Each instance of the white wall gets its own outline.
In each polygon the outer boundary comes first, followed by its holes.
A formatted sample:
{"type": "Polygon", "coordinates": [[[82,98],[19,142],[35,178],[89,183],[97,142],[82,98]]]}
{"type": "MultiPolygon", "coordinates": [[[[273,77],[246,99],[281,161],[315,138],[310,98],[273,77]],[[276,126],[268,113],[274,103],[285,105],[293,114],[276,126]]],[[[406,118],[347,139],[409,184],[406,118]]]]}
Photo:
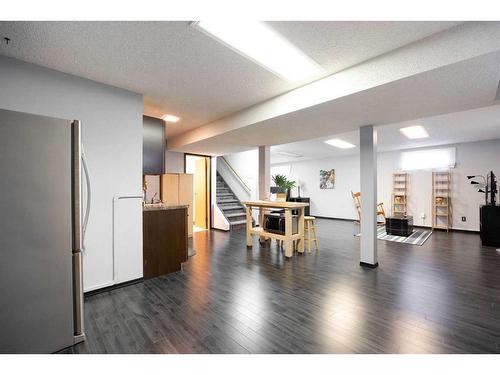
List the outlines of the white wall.
{"type": "MultiPolygon", "coordinates": [[[[250,190],[249,196],[241,185],[238,180],[233,177],[231,171],[228,169],[223,161],[220,162],[220,167],[219,172],[229,186],[240,201],[244,201],[248,199],[255,200],[259,199],[258,192],[258,175],[259,161],[258,148],[255,149],[227,155],[223,157],[237,173],[250,190]]],[[[257,210],[253,210],[252,215],[255,221],[258,222],[258,214],[257,210]]]]}
{"type": "Polygon", "coordinates": [[[166,151],[165,154],[165,163],[166,173],[185,173],[184,170],[184,153],[171,151],[166,151]]]}
{"type": "Polygon", "coordinates": [[[160,199],[160,177],[157,175],[146,175],[145,178],[147,187],[146,194],[146,203],[150,203],[153,197],[155,201],[160,199]]]}
{"type": "MultiPolygon", "coordinates": [[[[113,284],[113,256],[112,252],[113,218],[113,197],[123,195],[142,195],[142,97],[138,94],[5,57],[0,57],[0,108],[67,119],[77,119],[82,121],[82,138],[86,153],[92,181],[92,210],[88,227],[83,267],[84,289],[89,290],[113,284]]],[[[139,236],[142,245],[142,215],[140,203],[131,207],[130,215],[121,215],[120,220],[128,228],[133,228],[134,244],[139,236]]],[[[121,272],[121,278],[130,279],[142,276],[142,260],[133,273],[126,278],[121,272]]],[[[138,247],[133,254],[132,259],[142,258],[142,246],[138,247]]]]}
{"type": "MultiPolygon", "coordinates": [[[[319,216],[349,219],[357,218],[350,191],[359,191],[359,155],[322,159],[280,164],[275,165],[290,164],[290,178],[301,181],[301,196],[311,197],[311,214],[319,216]],[[334,190],[319,190],[319,169],[336,169],[336,185],[334,190]]],[[[484,195],[476,192],[466,178],[467,175],[484,174],[491,170],[500,175],[498,160],[500,160],[500,140],[487,141],[450,145],[457,148],[456,159],[457,163],[456,168],[452,169],[452,190],[453,228],[458,229],[479,231],[479,206],[484,200],[484,195]],[[461,222],[461,216],[466,216],[467,222],[461,222]]],[[[409,171],[409,197],[408,212],[414,216],[415,225],[431,226],[431,205],[432,195],[431,178],[432,174],[430,170],[409,171]],[[423,212],[427,218],[420,218],[423,212]]],[[[401,151],[378,153],[378,201],[383,202],[387,215],[391,210],[392,173],[399,170],[401,151]]]]}
{"type": "MultiPolygon", "coordinates": [[[[311,197],[310,210],[311,215],[349,219],[357,218],[357,214],[354,207],[350,193],[350,191],[359,191],[360,187],[359,172],[359,155],[332,159],[323,159],[281,164],[282,165],[290,164],[290,171],[289,178],[296,181],[300,185],[302,197],[311,197]],[[336,177],[335,189],[319,189],[319,173],[320,169],[326,170],[331,169],[335,169],[336,177]]],[[[297,196],[299,190],[295,187],[292,191],[292,196],[297,196]]]]}
{"type": "Polygon", "coordinates": [[[226,155],[224,157],[231,166],[238,174],[245,183],[251,190],[251,199],[258,199],[258,149],[257,149],[226,155]]]}
{"type": "Polygon", "coordinates": [[[217,171],[234,193],[238,200],[243,201],[251,200],[255,198],[255,188],[251,189],[252,179],[243,180],[243,176],[242,178],[244,185],[239,178],[222,158],[218,158],[217,171]]]}

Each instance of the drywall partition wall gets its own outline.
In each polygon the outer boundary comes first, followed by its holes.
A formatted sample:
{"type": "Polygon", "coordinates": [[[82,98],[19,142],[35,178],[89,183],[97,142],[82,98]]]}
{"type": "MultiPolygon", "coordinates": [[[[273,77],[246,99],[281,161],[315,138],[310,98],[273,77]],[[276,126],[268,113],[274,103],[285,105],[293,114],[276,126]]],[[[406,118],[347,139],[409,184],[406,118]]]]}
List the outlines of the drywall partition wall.
{"type": "MultiPolygon", "coordinates": [[[[301,182],[301,195],[311,197],[311,215],[348,219],[358,218],[349,191],[359,191],[359,155],[352,156],[309,160],[298,162],[275,164],[271,168],[278,166],[289,165],[290,177],[301,182]],[[335,169],[336,173],[335,189],[319,189],[319,169],[335,169]]],[[[484,200],[484,195],[477,192],[467,179],[467,175],[484,174],[490,170],[497,171],[500,175],[500,140],[485,141],[448,145],[442,147],[456,147],[456,167],[452,169],[452,228],[475,231],[479,231],[479,206],[484,200]],[[462,222],[462,216],[466,216],[466,221],[462,222]]],[[[432,193],[431,180],[432,170],[416,170],[409,172],[409,192],[408,212],[413,216],[415,225],[431,226],[431,201],[432,193]]],[[[387,214],[391,212],[392,174],[400,169],[401,151],[379,153],[377,166],[378,170],[378,201],[383,203],[387,214]]]]}
{"type": "MultiPolygon", "coordinates": [[[[239,176],[251,190],[251,199],[258,199],[258,149],[257,149],[226,155],[224,157],[231,167],[239,176]]],[[[226,181],[229,183],[231,181],[226,181]]]]}
{"type": "MultiPolygon", "coordinates": [[[[229,165],[238,175],[250,190],[250,194],[249,195],[251,200],[258,200],[258,175],[259,161],[258,148],[242,152],[225,155],[224,157],[229,165]]],[[[226,168],[228,173],[224,173],[224,162],[222,162],[219,171],[230,187],[237,196],[240,201],[248,200],[247,194],[236,179],[231,173],[229,168],[226,168]]],[[[257,210],[253,210],[252,215],[255,221],[258,222],[258,214],[257,210]]]]}
{"type": "MultiPolygon", "coordinates": [[[[83,259],[83,269],[84,289],[88,291],[113,284],[113,199],[119,196],[142,195],[142,99],[141,95],[13,59],[0,56],[0,108],[68,119],[77,119],[82,121],[82,137],[92,182],[92,210],[90,216],[83,259]]],[[[142,216],[140,204],[120,208],[120,221],[129,231],[117,231],[131,238],[131,242],[142,244],[142,216]],[[128,213],[123,210],[129,209],[134,210],[128,213]]],[[[142,263],[126,275],[119,271],[121,281],[142,277],[142,263]]],[[[137,246],[132,250],[135,254],[116,254],[123,255],[122,261],[126,263],[128,259],[142,258],[142,246],[137,246]]],[[[128,240],[122,237],[119,242],[128,240]]]]}
{"type": "Polygon", "coordinates": [[[165,172],[168,173],[185,173],[184,163],[185,163],[184,157],[184,153],[171,151],[166,151],[165,154],[165,172]]]}
{"type": "Polygon", "coordinates": [[[241,201],[245,201],[250,200],[255,198],[255,187],[253,190],[251,185],[244,181],[240,180],[240,176],[235,173],[228,164],[223,157],[218,157],[217,169],[216,171],[224,180],[231,189],[234,195],[241,201]]]}

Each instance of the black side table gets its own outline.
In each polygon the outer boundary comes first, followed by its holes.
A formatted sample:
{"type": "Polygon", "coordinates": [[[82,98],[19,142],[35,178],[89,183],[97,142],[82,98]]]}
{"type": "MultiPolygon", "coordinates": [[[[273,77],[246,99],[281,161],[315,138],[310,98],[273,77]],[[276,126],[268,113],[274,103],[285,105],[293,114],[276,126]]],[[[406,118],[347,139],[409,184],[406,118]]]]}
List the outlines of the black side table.
{"type": "MultiPolygon", "coordinates": [[[[310,205],[310,198],[306,197],[290,197],[286,200],[290,202],[309,203],[310,205]]],[[[304,215],[306,216],[310,216],[310,206],[306,206],[304,210],[304,215]]],[[[298,215],[298,211],[294,211],[294,215],[298,215]]]]}
{"type": "Polygon", "coordinates": [[[386,233],[390,235],[403,236],[407,237],[411,235],[413,231],[413,216],[404,216],[400,215],[398,216],[392,216],[386,218],[386,233]]]}

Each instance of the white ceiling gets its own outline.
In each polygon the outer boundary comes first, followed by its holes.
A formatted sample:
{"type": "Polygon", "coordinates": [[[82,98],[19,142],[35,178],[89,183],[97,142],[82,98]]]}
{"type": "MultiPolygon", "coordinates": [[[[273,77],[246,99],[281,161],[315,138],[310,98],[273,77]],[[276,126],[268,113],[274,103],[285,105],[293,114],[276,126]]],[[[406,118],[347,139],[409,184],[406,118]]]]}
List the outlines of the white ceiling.
{"type": "MultiPolygon", "coordinates": [[[[467,111],[453,113],[391,124],[377,127],[378,137],[378,150],[381,152],[422,147],[438,146],[442,145],[496,139],[500,139],[500,104],[467,111]],[[425,127],[429,134],[428,138],[409,140],[398,129],[415,125],[420,125],[425,127]]],[[[352,131],[347,133],[335,134],[311,140],[297,142],[271,147],[271,160],[272,164],[287,162],[359,154],[359,131],[352,131]],[[332,138],[339,138],[358,146],[351,149],[340,149],[329,145],[323,142],[332,138]],[[300,155],[300,157],[291,157],[280,154],[281,151],[300,155]]]]}
{"type": "MultiPolygon", "coordinates": [[[[292,84],[284,81],[197,30],[189,26],[189,22],[0,22],[0,37],[10,37],[10,45],[0,44],[0,54],[16,58],[61,71],[144,94],[144,109],[146,114],[156,116],[171,113],[183,118],[178,124],[169,124],[167,131],[168,136],[176,135],[295,88],[292,84]]],[[[273,27],[320,64],[330,74],[457,25],[459,22],[270,22],[273,27]]]]}
{"type": "MultiPolygon", "coordinates": [[[[290,113],[235,130],[185,146],[184,151],[198,153],[230,153],[253,148],[259,145],[275,145],[284,144],[349,132],[367,124],[384,125],[494,105],[500,70],[500,52],[495,52],[395,81],[328,102],[290,113]]],[[[445,138],[451,138],[456,133],[451,129],[448,134],[440,134],[445,138]]]]}

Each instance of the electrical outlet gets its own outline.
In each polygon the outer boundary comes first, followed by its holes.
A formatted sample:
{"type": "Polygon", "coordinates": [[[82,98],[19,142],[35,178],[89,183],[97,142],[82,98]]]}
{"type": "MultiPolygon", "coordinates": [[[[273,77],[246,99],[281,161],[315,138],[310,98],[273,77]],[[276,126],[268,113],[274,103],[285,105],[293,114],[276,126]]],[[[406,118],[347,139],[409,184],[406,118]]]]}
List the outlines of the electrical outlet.
{"type": "Polygon", "coordinates": [[[462,216],[461,220],[462,218],[462,222],[466,222],[466,217],[464,216],[462,216]]]}

